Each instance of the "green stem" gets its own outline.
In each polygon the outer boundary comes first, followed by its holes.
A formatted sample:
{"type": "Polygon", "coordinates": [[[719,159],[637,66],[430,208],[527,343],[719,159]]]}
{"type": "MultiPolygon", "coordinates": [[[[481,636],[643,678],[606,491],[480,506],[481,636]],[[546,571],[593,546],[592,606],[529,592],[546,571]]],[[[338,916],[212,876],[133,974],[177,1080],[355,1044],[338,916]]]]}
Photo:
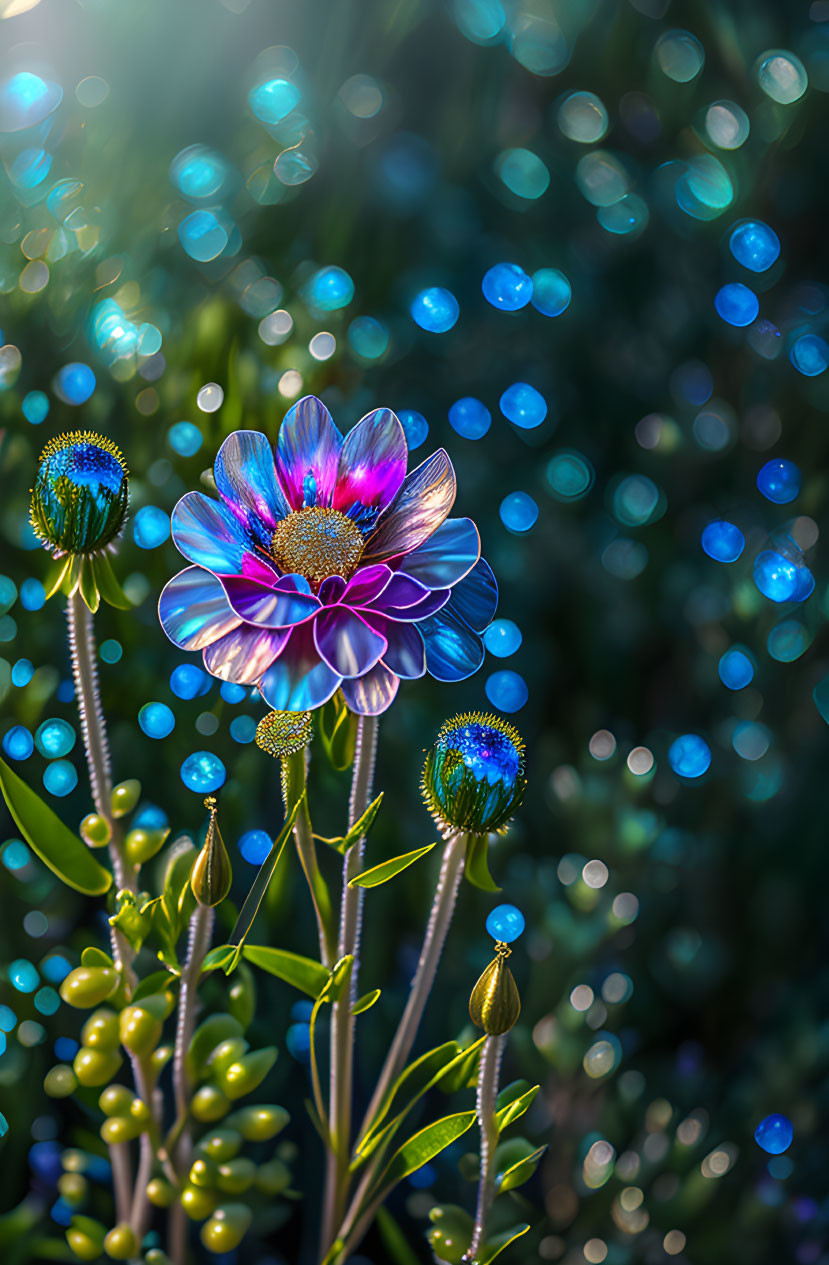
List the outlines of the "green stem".
{"type": "Polygon", "coordinates": [[[494,1197],[494,1155],[498,1140],[498,1130],[496,1122],[496,1104],[501,1061],[506,1039],[504,1035],[486,1037],[480,1056],[477,1096],[477,1114],[481,1137],[480,1146],[480,1172],[475,1223],[470,1246],[462,1259],[465,1265],[475,1265],[485,1235],[487,1219],[494,1197]]]}
{"type": "MultiPolygon", "coordinates": [[[[332,1143],[327,1155],[320,1259],[328,1253],[334,1238],[334,1230],[342,1217],[347,1196],[352,1108],[354,1020],[352,1010],[357,988],[364,893],[362,888],[349,888],[349,881],[363,869],[364,841],[361,837],[347,852],[344,859],[339,936],[336,955],[337,961],[348,954],[354,958],[348,993],[333,1004],[331,1020],[329,1109],[329,1126],[332,1143]]],[[[349,829],[358,820],[368,806],[371,797],[377,744],[378,720],[372,716],[359,716],[349,808],[349,829]]]]}
{"type": "MultiPolygon", "coordinates": [[[[321,962],[329,968],[333,965],[336,955],[336,941],[329,893],[318,867],[307,798],[301,806],[294,825],[294,838],[298,856],[311,896],[317,924],[321,962]]],[[[307,746],[301,750],[282,758],[282,788],[285,810],[288,814],[306,789],[307,770],[309,751],[307,746]]]]}

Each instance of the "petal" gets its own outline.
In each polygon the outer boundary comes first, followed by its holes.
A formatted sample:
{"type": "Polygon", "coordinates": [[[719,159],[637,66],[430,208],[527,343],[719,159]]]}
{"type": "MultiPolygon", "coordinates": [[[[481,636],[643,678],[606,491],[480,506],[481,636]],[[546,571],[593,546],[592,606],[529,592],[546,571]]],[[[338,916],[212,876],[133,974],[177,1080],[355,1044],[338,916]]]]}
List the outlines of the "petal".
{"type": "Polygon", "coordinates": [[[386,638],[388,645],[381,658],[381,662],[392,672],[399,677],[406,679],[416,679],[422,677],[426,671],[424,642],[415,625],[408,623],[401,623],[375,615],[370,618],[371,625],[386,638]]]}
{"type": "Polygon", "coordinates": [[[448,682],[461,681],[474,674],[484,661],[484,650],[482,641],[472,629],[450,607],[433,616],[425,619],[418,626],[425,643],[427,671],[438,680],[448,682]]]}
{"type": "Polygon", "coordinates": [[[334,672],[343,677],[351,678],[363,675],[377,663],[387,647],[387,640],[356,613],[343,606],[324,609],[313,622],[314,640],[318,653],[334,672]]]}
{"type": "Polygon", "coordinates": [[[346,588],[346,582],[342,576],[329,576],[321,584],[319,590],[319,598],[323,607],[333,605],[340,601],[346,588]]]}
{"type": "Polygon", "coordinates": [[[497,608],[498,594],[497,582],[491,568],[485,559],[481,558],[469,574],[453,588],[450,603],[451,609],[475,631],[479,633],[488,627],[494,616],[497,608]]]}
{"type": "Polygon", "coordinates": [[[242,577],[225,577],[222,581],[228,599],[235,612],[246,622],[266,628],[283,628],[297,624],[313,615],[320,607],[319,600],[314,596],[283,584],[288,577],[283,577],[274,588],[242,577]]]}
{"type": "MultiPolygon", "coordinates": [[[[430,590],[418,581],[397,571],[391,577],[378,596],[365,604],[381,611],[391,607],[400,608],[414,606],[430,595],[430,590]]],[[[350,605],[357,605],[356,601],[349,596],[350,605]]]]}
{"type": "Polygon", "coordinates": [[[214,477],[218,491],[232,512],[249,532],[264,545],[268,545],[277,522],[290,512],[290,507],[277,482],[273,451],[265,435],[258,431],[244,430],[232,433],[222,444],[214,464],[214,477]]]}
{"type": "Polygon", "coordinates": [[[342,446],[342,437],[325,406],[316,397],[308,396],[299,400],[286,414],[279,432],[276,451],[276,466],[281,486],[292,509],[302,509],[305,499],[303,483],[308,474],[312,473],[316,486],[316,503],[323,506],[330,505],[336,482],[339,457],[342,446]]]}
{"type": "Polygon", "coordinates": [[[367,715],[377,715],[383,712],[389,707],[395,696],[399,687],[399,678],[380,662],[370,672],[360,678],[342,681],[342,690],[349,708],[356,713],[367,715]]]}
{"type": "Polygon", "coordinates": [[[303,625],[292,630],[286,647],[260,680],[259,689],[268,705],[277,710],[300,711],[313,709],[327,703],[342,683],[342,678],[333,672],[319,657],[313,643],[313,635],[309,625],[303,625]]]}
{"type": "Polygon", "coordinates": [[[220,581],[209,571],[193,566],[179,573],[168,582],[161,594],[158,606],[160,622],[168,638],[181,649],[192,651],[203,649],[241,624],[241,619],[231,608],[220,581]]]}
{"type": "Polygon", "coordinates": [[[204,650],[203,659],[208,672],[222,680],[240,684],[254,684],[270,666],[283,648],[290,635],[290,630],[259,629],[242,623],[238,628],[226,634],[204,650]]]}
{"type": "Polygon", "coordinates": [[[188,560],[219,574],[235,574],[241,571],[243,557],[247,544],[242,526],[224,503],[212,499],[199,492],[190,492],[179,500],[172,513],[172,536],[177,548],[188,560]]]}
{"type": "Polygon", "coordinates": [[[408,452],[403,428],[395,414],[386,407],[367,413],[346,436],[340,454],[336,486],[331,505],[344,513],[354,505],[376,508],[380,512],[389,505],[400,488],[406,472],[408,452]]]}
{"type": "Polygon", "coordinates": [[[386,606],[379,603],[375,609],[365,612],[372,617],[376,608],[377,614],[382,614],[394,620],[415,623],[440,611],[450,602],[451,590],[434,590],[427,592],[423,599],[411,606],[401,607],[386,606]]]}
{"type": "Polygon", "coordinates": [[[368,540],[364,557],[365,562],[378,561],[413,551],[429,537],[447,517],[455,498],[456,488],[455,474],[447,453],[440,449],[406,477],[395,499],[381,519],[376,531],[368,540]]]}
{"type": "Polygon", "coordinates": [[[367,605],[376,599],[384,590],[392,579],[393,573],[389,567],[384,564],[375,564],[371,566],[360,568],[348,582],[343,597],[345,604],[354,607],[367,605]]]}
{"type": "Polygon", "coordinates": [[[444,521],[427,540],[415,550],[405,556],[400,566],[400,572],[417,579],[429,588],[449,588],[459,583],[474,567],[480,556],[480,539],[477,527],[469,518],[457,518],[444,521]]]}

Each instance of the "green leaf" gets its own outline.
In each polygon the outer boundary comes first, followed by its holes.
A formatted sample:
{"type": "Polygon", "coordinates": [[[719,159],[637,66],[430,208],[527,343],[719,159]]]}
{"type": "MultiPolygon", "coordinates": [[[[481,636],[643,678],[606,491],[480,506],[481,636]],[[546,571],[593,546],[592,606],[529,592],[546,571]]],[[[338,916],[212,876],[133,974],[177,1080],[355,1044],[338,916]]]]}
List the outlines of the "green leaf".
{"type": "Polygon", "coordinates": [[[93,561],[95,581],[101,598],[109,605],[118,609],[130,610],[132,605],[123,590],[113,571],[108,555],[104,553],[98,553],[93,561]]]}
{"type": "Polygon", "coordinates": [[[498,892],[502,889],[494,882],[490,874],[488,864],[488,835],[469,834],[468,839],[464,873],[469,882],[480,889],[489,892],[498,892]]]}
{"type": "Polygon", "coordinates": [[[525,1113],[536,1097],[540,1089],[539,1085],[526,1089],[527,1081],[518,1081],[503,1090],[498,1096],[495,1120],[499,1133],[525,1113]]]}
{"type": "Polygon", "coordinates": [[[477,1257],[477,1265],[489,1265],[506,1247],[529,1231],[530,1226],[527,1222],[515,1226],[485,1241],[480,1250],[477,1257]]]}
{"type": "Polygon", "coordinates": [[[96,612],[100,603],[100,597],[96,583],[94,569],[90,558],[84,557],[81,563],[79,582],[79,591],[86,605],[92,613],[96,612]]]}
{"type": "Polygon", "coordinates": [[[159,970],[152,973],[140,981],[133,994],[131,1000],[137,1002],[156,993],[164,991],[174,978],[169,971],[159,970]]]}
{"type": "Polygon", "coordinates": [[[547,1144],[531,1152],[504,1170],[497,1172],[495,1181],[497,1193],[502,1193],[515,1189],[528,1180],[534,1173],[543,1155],[547,1149],[547,1144]]]}
{"type": "Polygon", "coordinates": [[[373,888],[386,882],[410,866],[433,849],[437,845],[433,843],[388,860],[360,873],[350,880],[348,886],[352,887],[373,888]]]}
{"type": "Polygon", "coordinates": [[[480,1038],[464,1050],[462,1056],[455,1060],[438,1082],[438,1088],[444,1093],[449,1094],[457,1092],[464,1088],[474,1087],[477,1082],[480,1055],[484,1038],[480,1038]]]}
{"type": "Polygon", "coordinates": [[[365,1012],[371,1008],[379,998],[381,994],[381,990],[377,988],[357,999],[352,1007],[351,1012],[352,1016],[356,1016],[365,1012]]]}
{"type": "Polygon", "coordinates": [[[334,769],[338,771],[343,771],[351,766],[355,755],[358,721],[356,715],[349,710],[341,691],[337,692],[319,711],[319,723],[320,735],[323,747],[334,769]]]}
{"type": "Polygon", "coordinates": [[[268,946],[255,946],[246,944],[243,948],[243,957],[253,964],[287,982],[313,998],[317,998],[330,979],[330,972],[318,962],[300,955],[268,946]]]}
{"type": "Polygon", "coordinates": [[[230,943],[236,946],[236,951],[224,968],[229,975],[239,963],[244,943],[249,933],[284,850],[305,797],[304,789],[285,821],[281,830],[264,862],[262,863],[241,910],[230,937],[230,943]]]}
{"type": "Polygon", "coordinates": [[[24,839],[45,864],[67,885],[87,895],[99,895],[105,893],[112,884],[112,874],[102,867],[79,837],[69,830],[54,811],[0,758],[0,788],[10,813],[24,839]]]}
{"type": "Polygon", "coordinates": [[[95,946],[87,946],[82,950],[81,957],[81,965],[89,967],[101,967],[112,968],[114,964],[113,958],[108,954],[95,946]]]}
{"type": "Polygon", "coordinates": [[[229,943],[214,948],[206,954],[202,965],[201,974],[218,969],[227,969],[227,964],[233,960],[237,952],[237,946],[229,943]]]}
{"type": "Polygon", "coordinates": [[[471,1128],[476,1118],[475,1110],[449,1115],[431,1123],[412,1136],[396,1151],[375,1188],[375,1192],[386,1191],[437,1156],[471,1128]]]}
{"type": "Polygon", "coordinates": [[[377,1224],[380,1236],[389,1259],[389,1265],[420,1265],[419,1259],[412,1249],[406,1236],[397,1222],[385,1207],[381,1206],[377,1213],[377,1224]]]}
{"type": "Polygon", "coordinates": [[[340,854],[344,854],[361,838],[367,834],[372,825],[383,799],[383,791],[379,796],[372,802],[349,830],[345,836],[331,838],[315,835],[316,838],[337,850],[340,854]]]}
{"type": "Polygon", "coordinates": [[[65,559],[56,563],[50,569],[50,573],[47,579],[45,595],[46,600],[47,600],[62,590],[64,583],[68,576],[72,566],[73,559],[72,555],[67,555],[65,559]]]}

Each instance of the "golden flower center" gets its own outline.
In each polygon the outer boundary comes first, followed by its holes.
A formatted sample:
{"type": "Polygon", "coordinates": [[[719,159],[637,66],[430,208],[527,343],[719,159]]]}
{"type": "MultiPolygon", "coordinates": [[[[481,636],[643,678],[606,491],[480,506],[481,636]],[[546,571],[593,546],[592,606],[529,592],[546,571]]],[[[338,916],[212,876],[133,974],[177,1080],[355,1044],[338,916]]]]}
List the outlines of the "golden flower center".
{"type": "Polygon", "coordinates": [[[316,588],[328,577],[336,575],[348,579],[358,567],[364,548],[364,538],[353,520],[339,511],[324,507],[312,507],[293,512],[277,524],[271,540],[271,551],[275,562],[284,572],[303,574],[316,588]]]}

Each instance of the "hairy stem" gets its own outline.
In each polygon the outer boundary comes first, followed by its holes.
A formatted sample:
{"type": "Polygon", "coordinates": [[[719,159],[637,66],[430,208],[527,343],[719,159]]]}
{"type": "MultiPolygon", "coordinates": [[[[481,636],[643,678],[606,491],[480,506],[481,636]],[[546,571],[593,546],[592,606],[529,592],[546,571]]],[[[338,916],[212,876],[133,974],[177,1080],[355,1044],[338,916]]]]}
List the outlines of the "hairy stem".
{"type": "MultiPolygon", "coordinates": [[[[344,859],[339,935],[336,957],[354,956],[348,993],[332,1005],[330,1055],[329,1121],[332,1146],[327,1154],[321,1247],[322,1260],[333,1242],[334,1230],[342,1216],[347,1195],[353,1082],[353,1050],[354,1020],[351,1012],[356,993],[359,969],[359,954],[364,893],[361,888],[349,888],[349,881],[363,869],[364,841],[361,837],[347,852],[344,859]]],[[[358,725],[349,808],[349,829],[358,820],[368,806],[371,797],[377,744],[378,722],[375,716],[361,716],[358,725]]]]}
{"type": "Polygon", "coordinates": [[[109,1145],[109,1152],[112,1169],[116,1224],[128,1220],[130,1211],[131,1199],[131,1171],[129,1145],[126,1141],[109,1145]]]}
{"type": "MultiPolygon", "coordinates": [[[[210,943],[214,919],[213,909],[199,904],[190,918],[187,953],[180,980],[173,1064],[173,1083],[176,1114],[176,1127],[180,1130],[175,1151],[175,1167],[178,1174],[183,1178],[189,1169],[192,1147],[192,1139],[188,1119],[190,1086],[186,1068],[186,1055],[194,1030],[198,984],[202,963],[210,943]]],[[[187,1217],[178,1200],[171,1209],[168,1254],[175,1265],[184,1265],[186,1251],[187,1217]]]]}
{"type": "MultiPolygon", "coordinates": [[[[318,866],[307,801],[301,806],[295,822],[293,833],[298,856],[311,896],[317,924],[321,962],[330,968],[335,961],[336,941],[329,895],[318,866]]],[[[305,789],[309,756],[308,746],[282,759],[282,788],[285,812],[289,813],[305,789]]]]}
{"type": "Polygon", "coordinates": [[[480,1172],[474,1230],[470,1246],[463,1258],[465,1265],[475,1265],[485,1235],[487,1219],[494,1196],[494,1154],[498,1138],[498,1132],[495,1116],[500,1068],[506,1037],[501,1035],[487,1037],[483,1046],[480,1059],[477,1093],[477,1113],[480,1132],[480,1172]]]}

